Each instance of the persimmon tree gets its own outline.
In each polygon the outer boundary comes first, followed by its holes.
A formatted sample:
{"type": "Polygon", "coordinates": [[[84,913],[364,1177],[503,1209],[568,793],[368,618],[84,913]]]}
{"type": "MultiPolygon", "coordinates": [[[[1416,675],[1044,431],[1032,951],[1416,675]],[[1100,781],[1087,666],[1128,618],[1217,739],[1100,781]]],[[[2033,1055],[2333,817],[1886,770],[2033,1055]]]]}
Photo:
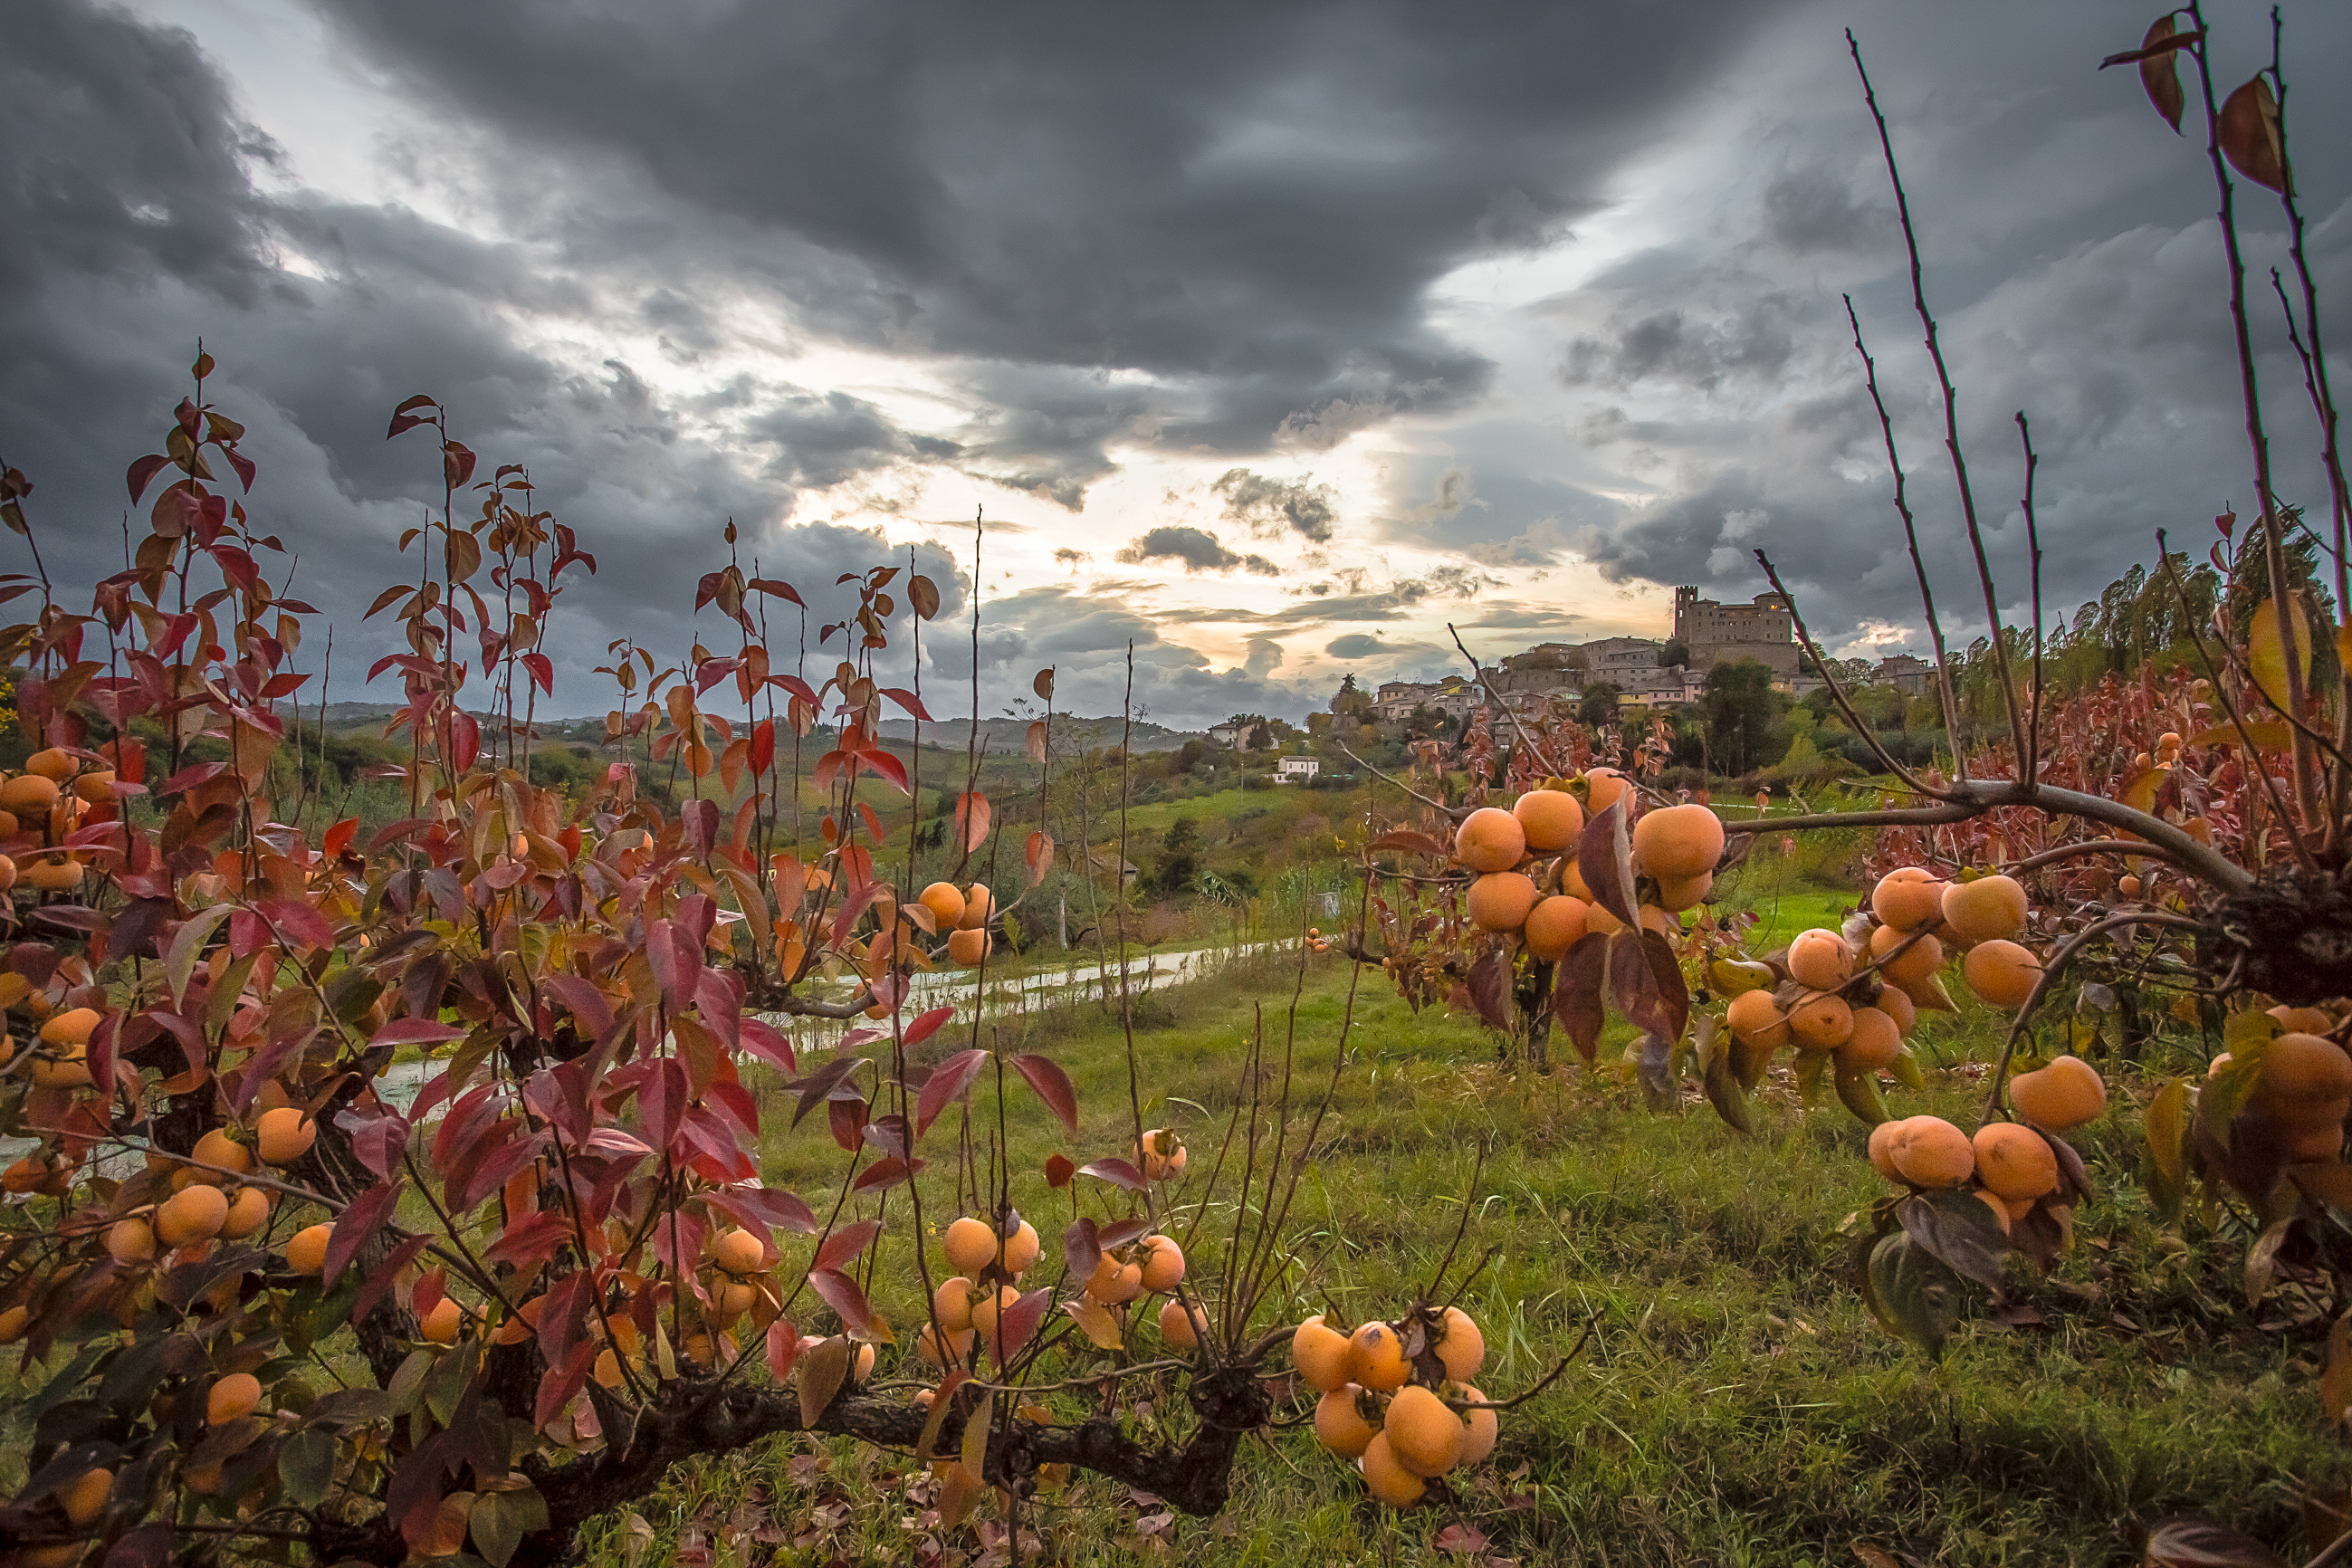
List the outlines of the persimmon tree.
{"type": "MultiPolygon", "coordinates": [[[[0,634],[29,761],[0,785],[0,919],[6,926],[0,1129],[35,1143],[6,1173],[0,1218],[0,1343],[16,1344],[34,1434],[27,1482],[0,1512],[14,1562],[563,1560],[583,1521],[652,1489],[680,1462],[793,1432],[846,1436],[929,1462],[944,1526],[992,1492],[1012,1513],[1083,1468],[1203,1514],[1224,1505],[1239,1444],[1275,1416],[1265,1359],[1291,1340],[1288,1208],[1319,1123],[1260,1033],[1243,1068],[1256,1090],[1204,1160],[1144,1121],[1132,1048],[1127,1131],[1015,1173],[1008,1105],[1080,1134],[1072,1079],[1052,1058],[1000,1045],[981,1016],[994,936],[1055,858],[1043,825],[1009,853],[971,756],[952,808],[952,879],[913,887],[917,775],[879,737],[886,710],[926,722],[921,634],[944,602],[931,579],[893,562],[839,577],[811,641],[808,596],[736,552],[698,585],[732,642],[668,664],[627,641],[611,645],[610,765],[577,795],[530,782],[531,716],[554,682],[543,638],[567,584],[597,563],[514,466],[485,479],[429,395],[400,404],[388,435],[430,434],[443,493],[437,515],[401,538],[416,574],[374,600],[399,641],[368,673],[397,681],[406,816],[363,835],[291,768],[289,721],[311,679],[296,662],[315,610],[283,592],[291,567],[246,510],[257,474],[200,353],[162,445],[125,476],[148,525],[129,566],[71,612],[40,565],[26,476],[7,468],[0,512],[37,563],[0,590],[38,609],[0,634]],[[831,1190],[797,1194],[761,1181],[763,1137],[835,1147],[831,1190]],[[1130,1390],[1189,1413],[1147,1441],[1122,1417],[1130,1390]],[[1050,1239],[1018,1208],[1050,1202],[1069,1218],[1050,1239]],[[993,1124],[969,1104],[983,1078],[995,1090],[993,1124]],[[791,1125],[762,1110],[781,1086],[791,1125]]],[[[1423,1369],[1407,1405],[1427,1493],[1499,1408],[1468,1384],[1476,1329],[1415,1300],[1377,1348],[1423,1369]]],[[[1371,1424],[1411,1372],[1358,1394],[1371,1424]]]]}
{"type": "MultiPolygon", "coordinates": [[[[1963,658],[1948,645],[1922,556],[1906,469],[1858,312],[1847,308],[1932,646],[1946,742],[1940,767],[1916,768],[1880,747],[1764,551],[1758,563],[1794,611],[1796,637],[1834,708],[1891,779],[1882,808],[1722,818],[1714,837],[1654,827],[1658,855],[1643,853],[1643,826],[1706,807],[1661,795],[1639,755],[1599,751],[1574,727],[1520,717],[1490,690],[1489,708],[1511,731],[1508,756],[1485,726],[1400,785],[1416,810],[1368,842],[1375,917],[1348,940],[1417,1003],[1448,995],[1471,1005],[1536,1067],[1555,1026],[1591,1061],[1609,1004],[1636,1030],[1624,1066],[1664,1104],[1695,1075],[1725,1121],[1746,1131],[1761,1068],[1793,1044],[1801,1080],[1835,1075],[1844,1102],[1873,1127],[1868,1157],[1898,1191],[1874,1207],[1856,1237],[1856,1282],[1883,1325],[1934,1352],[1967,1293],[2003,1300],[2008,1253],[2045,1268],[2069,1245],[2072,1211],[2093,1194],[2087,1167],[2063,1134],[2105,1111],[2105,1080],[2074,1053],[2125,1001],[2144,1019],[2178,1013],[2210,1027],[2225,1047],[2207,1074],[2158,1083],[2143,1114],[2148,1187],[2168,1224],[2196,1215],[2244,1237],[2250,1294],[2292,1289],[2330,1346],[2319,1393],[2331,1420],[2352,1413],[2352,1170],[2341,1161],[2352,1079],[2352,638],[2345,622],[2352,522],[2319,310],[2289,153],[2275,16],[2271,64],[2226,95],[2214,88],[2210,28],[2191,4],[2105,64],[2137,66],[2149,100],[2172,126],[2198,131],[2215,192],[2256,510],[2250,523],[2225,510],[2202,563],[2157,533],[2158,572],[2146,582],[2192,661],[2061,696],[2046,680],[2032,426],[2018,414],[2032,624],[2005,625],[1958,412],[1890,132],[1849,36],[1908,245],[1914,306],[1940,396],[1943,437],[1989,634],[1963,658]],[[1712,910],[1688,843],[1718,847],[1704,871],[1727,871],[1759,835],[1861,829],[1874,873],[1852,919],[1769,952],[1744,952],[1739,921],[1712,910]],[[2238,214],[2244,181],[2280,202],[2289,263],[2269,278],[2317,433],[2327,531],[2277,492],[2238,214]],[[1949,1005],[1951,973],[2010,1020],[1973,1133],[1933,1116],[1893,1118],[1875,1079],[1916,1075],[1899,1042],[1919,1008],[1949,1005]],[[1451,802],[1434,782],[1451,766],[1468,770],[1470,795],[1451,802]],[[2053,1020],[2045,1005],[2061,995],[2079,1004],[2053,1020]]],[[[2273,1561],[2218,1527],[2171,1523],[2147,1537],[2150,1563],[2273,1561]]]]}

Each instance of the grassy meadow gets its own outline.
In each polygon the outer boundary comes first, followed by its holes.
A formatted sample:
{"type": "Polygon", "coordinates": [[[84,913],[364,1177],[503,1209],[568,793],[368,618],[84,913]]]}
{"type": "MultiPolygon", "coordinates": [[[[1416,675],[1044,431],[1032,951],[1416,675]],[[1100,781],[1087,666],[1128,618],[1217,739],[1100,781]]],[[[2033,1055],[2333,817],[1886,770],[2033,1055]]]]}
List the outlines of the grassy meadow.
{"type": "MultiPolygon", "coordinates": [[[[1359,989],[1335,1098],[1295,1202],[1286,1272],[1261,1327],[1330,1305],[1353,1318],[1395,1314],[1431,1278],[1468,1214],[1462,1250],[1449,1280],[1488,1339],[1481,1386],[1500,1399],[1537,1383],[1591,1325],[1586,1350],[1547,1391],[1504,1416],[1500,1447],[1444,1504],[1399,1515],[1369,1503],[1355,1475],[1297,1429],[1244,1447],[1233,1505],[1216,1521],[1178,1518],[1103,1479],[1082,1478],[1024,1516],[1024,1561],[1232,1564],[1476,1563],[1447,1547],[1483,1537],[1486,1557],[1520,1563],[1805,1564],[1877,1563],[2090,1565],[2134,1562],[2127,1524],[2199,1510],[2287,1545],[2307,1495],[2342,1492],[2352,1460],[2317,1412],[2318,1341],[2256,1331],[2237,1293],[2238,1245],[2191,1227],[2185,1242],[2160,1236],[2137,1185],[2131,1095],[2148,1081],[2122,1072],[2108,1117],[2076,1135],[2101,1188],[2054,1276],[2018,1279],[2012,1295],[2043,1321],[2011,1329],[1973,1310],[1938,1365],[1881,1333],[1849,1281],[1844,1222],[1883,1191],[1864,1157],[1864,1130],[1833,1101],[1808,1109],[1780,1072],[1761,1136],[1738,1137],[1694,1097],[1675,1114],[1651,1114],[1603,1048],[1601,1068],[1515,1076],[1472,1020],[1409,1009],[1370,971],[1359,989]]],[[[595,1532],[595,1562],[852,1563],[1004,1560],[992,1505],[950,1536],[925,1525],[926,1485],[903,1458],[791,1439],[694,1468],[595,1532]]],[[[1194,1154],[1175,1224],[1203,1209],[1192,1279],[1213,1297],[1234,1190],[1203,1191],[1220,1134],[1247,1084],[1244,1045],[1255,1028],[1295,1040],[1294,1138],[1333,1073],[1350,984],[1344,960],[1265,953],[1146,1004],[1135,1035],[1146,1122],[1180,1129],[1194,1154]]],[[[1125,1037],[1109,1014],[1087,1005],[997,1020],[1001,1045],[1051,1053],[1077,1082],[1082,1125],[1075,1141],[1007,1074],[1014,1198],[1052,1243],[1077,1201],[1099,1215],[1118,1194],[1098,1182],[1052,1193],[1038,1173],[1054,1152],[1084,1159],[1132,1148],[1125,1037]]],[[[1962,1016],[1923,1030],[1930,1092],[1888,1091],[1899,1114],[1929,1109],[1972,1124],[1994,1034],[1987,1018],[1962,1016]]],[[[765,1175],[815,1199],[839,1182],[839,1155],[813,1122],[769,1142],[765,1175]]],[[[909,1331],[923,1312],[904,1246],[881,1258],[873,1299],[909,1331]]],[[[929,1229],[945,1225],[953,1115],[930,1133],[924,1194],[929,1229]]],[[[1778,901],[1786,931],[1835,915],[1834,895],[1790,889],[1778,901]]],[[[1140,1426],[1182,1436],[1190,1415],[1154,1399],[1140,1426]]],[[[970,1102],[975,1124],[995,1124],[994,1082],[984,1076],[970,1102]]],[[[1154,1330],[1136,1328],[1129,1347],[1139,1360],[1160,1354],[1154,1330]]],[[[775,1131],[790,1120],[781,1091],[767,1105],[775,1131]]]]}
{"type": "MultiPolygon", "coordinates": [[[[2012,1275],[2013,1326],[1972,1305],[1939,1363],[1881,1332],[1851,1282],[1848,1222],[1885,1191],[1864,1157],[1865,1130],[1834,1101],[1802,1105],[1784,1068],[1765,1087],[1758,1137],[1734,1134],[1696,1095],[1655,1114],[1614,1057],[1628,1038],[1614,1020],[1595,1069],[1556,1040],[1553,1073],[1515,1072],[1474,1018],[1406,1007],[1379,973],[1279,942],[1225,950],[1205,979],[1151,991],[1133,1009],[1142,1120],[1178,1130],[1192,1158],[1163,1226],[1185,1237],[1194,1288],[1218,1300],[1237,1184],[1208,1181],[1229,1118],[1274,1126],[1286,1046],[1293,1062],[1288,1128],[1295,1150],[1328,1084],[1337,1086],[1293,1203],[1279,1279],[1255,1330],[1331,1307],[1351,1320],[1398,1315],[1463,1237],[1443,1286],[1484,1328],[1489,1352],[1478,1384],[1497,1400],[1533,1387],[1583,1340],[1559,1379],[1503,1417],[1500,1447],[1438,1504],[1399,1514],[1369,1502],[1358,1477],[1294,1425],[1244,1445],[1227,1511],[1198,1521],[1085,1474],[1023,1512],[1022,1562],[1068,1563],[1745,1565],[2132,1563],[2131,1523],[2201,1511],[2290,1551],[2302,1542],[2305,1503],[2352,1490],[2352,1454],[2318,1412],[2324,1330],[2277,1332],[2244,1306],[2242,1236],[2163,1236],[2137,1181],[2137,1100],[2204,1059],[2189,1041],[2137,1064],[2102,1061],[2116,1092],[2106,1117],[2074,1134],[2100,1190],[2053,1276],[2012,1275]],[[1252,1083],[1248,1045],[1263,1030],[1270,1068],[1252,1083]]],[[[937,1528],[929,1477],[903,1455],[792,1437],[677,1468],[656,1492],[593,1523],[583,1544],[598,1568],[1004,1563],[1008,1542],[992,1501],[956,1531],[937,1528]]],[[[1035,1004],[1008,992],[975,1035],[967,1015],[921,1048],[931,1060],[973,1043],[1051,1055],[1076,1081],[1081,1128],[1074,1138],[1009,1071],[1003,1111],[1013,1197],[1048,1245],[1032,1285],[1055,1279],[1059,1233],[1074,1213],[1123,1213],[1118,1190],[1086,1177],[1058,1192],[1043,1176],[1047,1158],[1133,1154],[1128,1034],[1099,1003],[1035,1004]]],[[[1765,839],[1725,892],[1758,916],[1759,949],[1844,913],[1854,842],[1765,839]]],[[[1888,1088],[1897,1115],[1929,1110],[1973,1125],[2000,1034],[1990,1016],[1927,1019],[1914,1043],[1930,1072],[1926,1094],[1888,1088]]],[[[793,1097],[761,1068],[763,1177],[829,1210],[845,1163],[818,1114],[792,1129],[793,1097]]],[[[1147,811],[1200,811],[1212,845],[1341,814],[1330,794],[1248,792],[1220,814],[1213,798],[1138,809],[1129,829],[1165,830],[1147,811]]],[[[845,1210],[887,1222],[868,1293],[909,1342],[924,1314],[900,1190],[845,1210]]],[[[923,1218],[934,1237],[959,1209],[961,1117],[950,1110],[924,1139],[923,1218]]],[[[1193,1419],[1169,1376],[1134,1380],[1138,1435],[1181,1441],[1193,1419]]],[[[992,1186],[985,1134],[1000,1117],[995,1077],[984,1073],[968,1100],[977,1177],[992,1186]]],[[[22,1464],[22,1405],[0,1415],[0,1465],[22,1464]]],[[[877,1377],[910,1389],[924,1369],[886,1347],[877,1377]]],[[[1129,1333],[1132,1360],[1160,1358],[1157,1330],[1140,1319],[1129,1333]]],[[[825,1332],[830,1315],[805,1293],[793,1310],[803,1331],[825,1332]]],[[[1067,1389],[1044,1402],[1072,1420],[1087,1407],[1067,1389]]],[[[1312,1405],[1283,1389],[1282,1418],[1300,1425],[1312,1405]]],[[[1276,934],[1273,903],[1254,934],[1276,934]]]]}

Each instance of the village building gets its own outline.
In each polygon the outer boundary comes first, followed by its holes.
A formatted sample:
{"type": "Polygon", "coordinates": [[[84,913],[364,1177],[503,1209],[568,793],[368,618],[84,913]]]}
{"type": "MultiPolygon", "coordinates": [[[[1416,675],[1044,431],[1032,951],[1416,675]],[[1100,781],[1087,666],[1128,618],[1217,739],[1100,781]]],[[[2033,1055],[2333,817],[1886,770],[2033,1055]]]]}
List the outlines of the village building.
{"type": "Polygon", "coordinates": [[[1690,652],[1689,667],[1702,671],[1720,663],[1749,658],[1765,664],[1784,680],[1796,676],[1800,651],[1794,640],[1793,618],[1786,600],[1777,593],[1759,594],[1749,604],[1725,604],[1699,598],[1696,587],[1680,586],[1675,589],[1673,635],[1690,652]]]}
{"type": "Polygon", "coordinates": [[[1883,658],[1872,671],[1869,678],[1872,684],[1891,685],[1910,696],[1926,696],[1932,690],[1936,673],[1936,665],[1909,654],[1897,654],[1883,658]]]}

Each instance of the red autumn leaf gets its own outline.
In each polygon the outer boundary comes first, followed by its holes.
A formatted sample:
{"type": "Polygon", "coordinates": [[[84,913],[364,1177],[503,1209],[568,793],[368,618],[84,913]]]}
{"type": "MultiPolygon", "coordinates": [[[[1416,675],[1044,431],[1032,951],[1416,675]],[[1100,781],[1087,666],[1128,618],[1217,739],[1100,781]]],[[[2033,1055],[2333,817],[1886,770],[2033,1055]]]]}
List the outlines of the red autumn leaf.
{"type": "Polygon", "coordinates": [[[1062,1237],[1065,1264],[1070,1278],[1082,1280],[1091,1277],[1099,1262],[1101,1255],[1097,1222],[1089,1216],[1081,1215],[1066,1227],[1062,1237]]]}
{"type": "Polygon", "coordinates": [[[131,500],[136,503],[155,474],[170,462],[170,458],[158,454],[151,454],[133,462],[130,467],[126,476],[131,500]]]}
{"type": "Polygon", "coordinates": [[[858,1222],[836,1231],[822,1242],[811,1267],[816,1270],[835,1269],[859,1256],[881,1230],[878,1221],[867,1220],[858,1222]]]}
{"type": "Polygon", "coordinates": [[[2222,153],[2245,177],[2273,191],[2285,194],[2289,188],[2278,107],[2266,76],[2257,74],[2230,94],[2219,115],[2218,137],[2222,153]]]}
{"type": "Polygon", "coordinates": [[[808,1277],[809,1285],[841,1317],[845,1326],[861,1332],[868,1331],[872,1325],[871,1309],[859,1287],[847,1275],[826,1269],[813,1270],[808,1277]]]}
{"type": "Polygon", "coordinates": [[[992,810],[984,794],[975,791],[958,794],[953,815],[957,843],[961,852],[968,853],[978,849],[988,837],[992,819],[992,810]]]}
{"type": "Polygon", "coordinates": [[[1444,860],[1451,854],[1450,848],[1430,835],[1410,830],[1395,830],[1381,835],[1371,841],[1366,847],[1371,854],[1402,852],[1444,860]]]}
{"type": "Polygon", "coordinates": [[[772,1375],[779,1385],[786,1384],[798,1353],[799,1331],[790,1319],[780,1317],[770,1325],[765,1336],[765,1358],[772,1375]]]}
{"type": "Polygon", "coordinates": [[[1117,1158],[1106,1158],[1090,1162],[1080,1167],[1076,1173],[1109,1182],[1127,1190],[1138,1192],[1145,1190],[1147,1184],[1140,1171],[1131,1163],[1117,1158]]]}
{"type": "Polygon", "coordinates": [[[367,1190],[347,1206],[336,1221],[326,1249],[322,1279],[330,1283],[337,1279],[368,1240],[388,1221],[397,1204],[401,1183],[386,1180],[367,1190]]]}
{"type": "Polygon", "coordinates": [[[1034,1053],[1024,1053],[1011,1058],[1012,1065],[1049,1106],[1074,1135],[1077,1130],[1077,1110],[1075,1087],[1064,1069],[1049,1058],[1034,1053]]]}
{"type": "Polygon", "coordinates": [[[862,1194],[887,1189],[908,1180],[927,1165],[928,1162],[918,1160],[910,1162],[894,1155],[877,1161],[865,1168],[852,1184],[852,1192],[862,1194]]]}
{"type": "Polygon", "coordinates": [[[925,1011],[908,1026],[903,1039],[904,1047],[910,1049],[927,1040],[940,1027],[953,1016],[953,1006],[941,1006],[925,1011]]]}
{"type": "Polygon", "coordinates": [[[948,1106],[964,1095],[989,1058],[989,1053],[977,1048],[961,1051],[941,1062],[925,1082],[919,1097],[916,1124],[917,1136],[927,1131],[948,1106]]]}
{"type": "Polygon", "coordinates": [[[987,1347],[1001,1368],[1017,1355],[1034,1335],[1051,1304],[1052,1291],[1047,1289],[1038,1289],[1024,1294],[1000,1315],[993,1342],[987,1347]]]}

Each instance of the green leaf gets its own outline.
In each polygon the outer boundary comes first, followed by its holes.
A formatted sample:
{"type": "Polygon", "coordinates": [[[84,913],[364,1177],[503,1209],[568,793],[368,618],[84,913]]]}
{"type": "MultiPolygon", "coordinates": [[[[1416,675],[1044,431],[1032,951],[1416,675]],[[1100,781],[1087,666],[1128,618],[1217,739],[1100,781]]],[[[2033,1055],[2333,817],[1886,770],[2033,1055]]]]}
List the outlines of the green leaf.
{"type": "Polygon", "coordinates": [[[425,1378],[436,1363],[430,1352],[420,1350],[411,1352],[397,1369],[386,1391],[392,1402],[392,1414],[396,1415],[409,1413],[420,1405],[425,1378]]]}
{"type": "Polygon", "coordinates": [[[1875,1068],[1853,1068],[1840,1062],[1835,1070],[1834,1080],[1839,1099],[1858,1119],[1874,1127],[1891,1120],[1891,1114],[1885,1105],[1877,1085],[1875,1068]]]}
{"type": "Polygon", "coordinates": [[[1702,1016],[1697,1031],[1697,1040],[1704,1061],[1703,1080],[1707,1097],[1725,1122],[1744,1134],[1753,1134],[1755,1130],[1749,1101],[1736,1074],[1734,1059],[1736,1050],[1727,1031],[1718,1032],[1718,1021],[1710,1014],[1702,1016]]]}
{"type": "Polygon", "coordinates": [[[258,949],[233,961],[223,971],[219,981],[208,992],[204,1022],[205,1031],[208,1037],[219,1038],[235,1014],[260,955],[258,949]]]}
{"type": "Polygon", "coordinates": [[[90,1344],[51,1380],[27,1407],[27,1414],[37,1418],[76,1391],[82,1381],[101,1361],[115,1351],[117,1344],[110,1335],[90,1344]]]}
{"type": "Polygon", "coordinates": [[[232,906],[223,903],[205,909],[184,922],[174,936],[165,958],[164,972],[175,1007],[183,1005],[188,983],[204,948],[215,929],[232,911],[232,906]]]}
{"type": "Polygon", "coordinates": [[[321,1428],[312,1427],[292,1432],[278,1447],[278,1466],[287,1502],[307,1509],[324,1500],[332,1483],[338,1446],[335,1436],[321,1428]]]}
{"type": "Polygon", "coordinates": [[[1898,1082],[1914,1092],[1924,1092],[1927,1087],[1924,1070],[1915,1054],[1907,1045],[1899,1050],[1889,1068],[1898,1082]]]}
{"type": "Polygon", "coordinates": [[[1769,966],[1758,962],[1717,958],[1706,966],[1707,983],[1717,994],[1726,998],[1731,998],[1749,991],[1770,988],[1777,984],[1778,977],[1769,966]]]}
{"type": "Polygon", "coordinates": [[[1833,1054],[1826,1051],[1801,1049],[1795,1054],[1794,1071],[1801,1100],[1809,1106],[1817,1101],[1822,1079],[1833,1054]]]}
{"type": "Polygon", "coordinates": [[[425,1404],[437,1423],[446,1427],[476,1373],[479,1352],[471,1342],[456,1346],[442,1353],[440,1363],[425,1384],[425,1404]]]}
{"type": "Polygon", "coordinates": [[[2242,1058],[2252,1050],[2282,1032],[2279,1020],[2265,1010],[2249,1006],[2230,1015],[2223,1026],[2223,1047],[2236,1058],[2242,1058]]]}
{"type": "Polygon", "coordinates": [[[334,972],[325,982],[324,989],[332,1017],[347,1026],[356,1026],[384,990],[383,984],[365,969],[348,965],[334,972]]]}
{"type": "Polygon", "coordinates": [[[495,1568],[505,1568],[527,1535],[549,1528],[549,1515],[544,1497],[534,1489],[487,1491],[478,1497],[468,1515],[468,1531],[482,1557],[495,1568]]]}
{"type": "Polygon", "coordinates": [[[1948,1300],[1951,1274],[1904,1233],[1882,1238],[1873,1249],[1867,1269],[1874,1310],[1889,1330],[1934,1358],[1938,1357],[1949,1330],[1948,1300]]]}
{"type": "Polygon", "coordinates": [[[2198,1093],[2197,1118],[2225,1152],[2230,1149],[2233,1124],[2252,1100],[2261,1081],[2261,1058],[2266,1053],[2267,1039],[2233,1051],[2218,1074],[2211,1075],[2198,1093]]]}
{"type": "MultiPolygon", "coordinates": [[[[350,1321],[353,1307],[367,1282],[363,1274],[347,1268],[336,1289],[330,1293],[317,1294],[307,1285],[303,1291],[311,1295],[311,1306],[308,1313],[297,1317],[293,1321],[303,1325],[309,1342],[313,1342],[325,1338],[350,1321]]],[[[308,1343],[293,1348],[307,1351],[308,1343]]]]}
{"type": "Polygon", "coordinates": [[[2150,1101],[2143,1122],[2147,1152],[2147,1183],[2151,1200],[2168,1224],[2177,1226],[2180,1219],[2185,1189],[2189,1132],[2189,1089],[2186,1080],[2176,1079],[2165,1086],[2150,1101]]]}
{"type": "Polygon", "coordinates": [[[1999,1290],[2002,1281],[2002,1256],[2011,1247],[2006,1234],[1984,1201],[1967,1190],[1950,1190],[1907,1195],[1897,1207],[1906,1235],[1957,1275],[1973,1279],[1991,1290],[1999,1290]]]}

